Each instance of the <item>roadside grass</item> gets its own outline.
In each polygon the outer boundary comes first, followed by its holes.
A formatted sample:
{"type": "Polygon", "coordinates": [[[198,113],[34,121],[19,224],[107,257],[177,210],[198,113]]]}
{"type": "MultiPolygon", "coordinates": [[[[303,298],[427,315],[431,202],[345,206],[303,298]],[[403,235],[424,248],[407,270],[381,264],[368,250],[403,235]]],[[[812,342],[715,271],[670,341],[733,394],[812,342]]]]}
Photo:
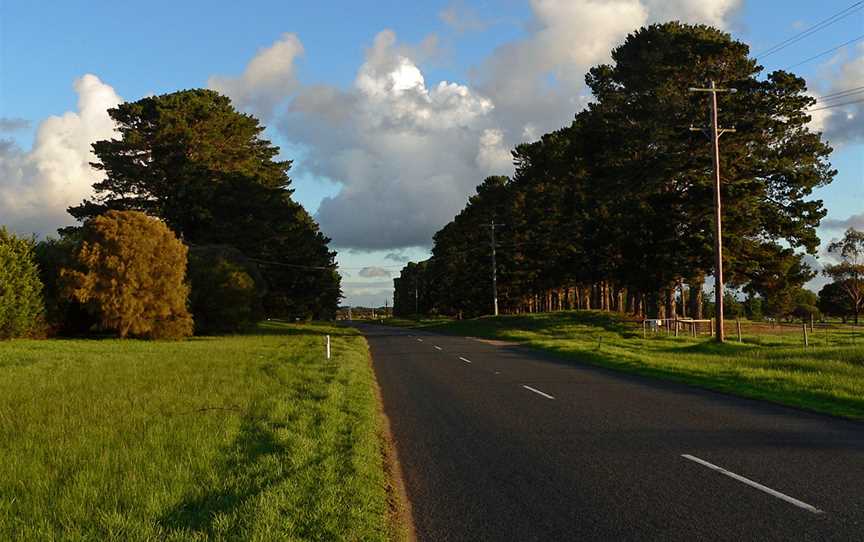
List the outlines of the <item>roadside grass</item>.
{"type": "Polygon", "coordinates": [[[643,338],[641,328],[612,314],[595,311],[567,311],[554,313],[479,318],[467,320],[388,320],[387,324],[426,329],[437,332],[517,342],[553,354],[562,359],[590,363],[614,369],[677,381],[696,386],[849,418],[864,420],[864,327],[839,327],[812,334],[809,348],[804,349],[801,333],[744,334],[742,344],[733,340],[721,345],[704,336],[697,338],[659,334],[643,338]]]}
{"type": "Polygon", "coordinates": [[[152,342],[129,340],[25,340],[0,343],[0,540],[388,540],[394,538],[382,451],[381,423],[366,341],[353,329],[318,324],[298,325],[269,322],[247,335],[197,338],[179,342],[152,342]],[[324,337],[329,332],[333,341],[333,360],[324,360],[324,337]]]}

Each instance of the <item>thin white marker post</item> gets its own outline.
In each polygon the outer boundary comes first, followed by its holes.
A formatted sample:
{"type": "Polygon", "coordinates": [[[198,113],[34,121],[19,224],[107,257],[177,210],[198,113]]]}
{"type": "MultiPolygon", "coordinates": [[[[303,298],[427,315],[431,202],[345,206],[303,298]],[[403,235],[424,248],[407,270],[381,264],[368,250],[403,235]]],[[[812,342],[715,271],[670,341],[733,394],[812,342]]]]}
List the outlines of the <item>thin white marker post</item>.
{"type": "Polygon", "coordinates": [[[331,358],[331,345],[330,336],[329,333],[326,337],[326,359],[330,360],[331,358]]]}

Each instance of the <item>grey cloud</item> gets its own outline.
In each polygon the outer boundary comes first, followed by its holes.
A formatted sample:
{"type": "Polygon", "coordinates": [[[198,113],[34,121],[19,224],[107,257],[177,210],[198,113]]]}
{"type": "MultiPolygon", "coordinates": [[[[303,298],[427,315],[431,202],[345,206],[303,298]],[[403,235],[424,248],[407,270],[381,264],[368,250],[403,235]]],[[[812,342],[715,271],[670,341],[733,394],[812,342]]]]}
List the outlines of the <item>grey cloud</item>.
{"type": "Polygon", "coordinates": [[[389,281],[372,281],[368,282],[360,281],[351,281],[343,282],[342,286],[346,291],[360,289],[387,289],[393,287],[393,282],[388,280],[389,281]]]}
{"type": "Polygon", "coordinates": [[[365,267],[359,271],[358,275],[365,278],[388,277],[388,279],[391,275],[390,271],[380,267],[365,267]]]}
{"type": "MultiPolygon", "coordinates": [[[[836,146],[864,141],[864,102],[855,99],[859,96],[849,95],[832,98],[817,103],[811,114],[811,125],[814,130],[821,131],[825,137],[832,145],[836,146]]],[[[818,94],[824,96],[864,86],[864,44],[851,50],[851,58],[842,60],[848,53],[842,50],[836,58],[831,59],[816,81],[828,81],[824,91],[818,94]]]]}
{"type": "Polygon", "coordinates": [[[404,263],[409,261],[411,259],[407,255],[401,252],[390,252],[385,255],[385,259],[393,261],[399,263],[404,263]]]}
{"type": "Polygon", "coordinates": [[[861,214],[852,215],[845,219],[837,220],[839,219],[827,219],[822,221],[821,226],[826,229],[839,230],[845,230],[849,228],[853,228],[859,230],[864,230],[864,213],[859,213],[861,214]]]}
{"type": "Polygon", "coordinates": [[[451,4],[439,12],[439,19],[452,29],[459,33],[463,33],[471,31],[482,31],[488,28],[493,22],[484,20],[475,9],[461,1],[458,1],[451,4]]]}
{"type": "Polygon", "coordinates": [[[20,118],[16,118],[0,117],[0,132],[11,132],[25,129],[29,128],[30,124],[28,120],[20,118]]]}

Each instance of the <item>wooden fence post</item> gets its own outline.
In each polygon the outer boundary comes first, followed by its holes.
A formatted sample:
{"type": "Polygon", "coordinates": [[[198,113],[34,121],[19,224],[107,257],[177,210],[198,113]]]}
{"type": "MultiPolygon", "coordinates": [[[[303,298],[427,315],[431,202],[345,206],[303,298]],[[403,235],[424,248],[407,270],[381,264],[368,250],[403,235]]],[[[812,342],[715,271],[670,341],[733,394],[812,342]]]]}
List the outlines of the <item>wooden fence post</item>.
{"type": "Polygon", "coordinates": [[[803,333],[804,339],[804,345],[806,349],[809,345],[808,338],[807,326],[806,322],[802,324],[803,333]]]}
{"type": "Polygon", "coordinates": [[[741,324],[740,319],[736,319],[737,332],[738,342],[742,342],[741,324]]]}

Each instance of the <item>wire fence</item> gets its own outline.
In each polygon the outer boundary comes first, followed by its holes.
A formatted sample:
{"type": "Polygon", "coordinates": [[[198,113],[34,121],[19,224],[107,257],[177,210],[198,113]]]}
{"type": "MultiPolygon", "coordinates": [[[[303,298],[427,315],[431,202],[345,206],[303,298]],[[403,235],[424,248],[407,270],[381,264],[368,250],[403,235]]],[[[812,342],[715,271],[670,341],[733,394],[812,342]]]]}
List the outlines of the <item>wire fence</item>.
{"type": "MultiPolygon", "coordinates": [[[[724,325],[726,340],[732,342],[736,341],[754,343],[783,343],[790,344],[799,343],[804,346],[833,346],[864,345],[864,325],[857,325],[851,322],[831,321],[792,322],[772,320],[758,321],[727,319],[724,325]]],[[[646,319],[639,321],[631,321],[635,329],[645,338],[660,336],[689,337],[712,337],[715,333],[715,319],[694,320],[690,319],[646,319]]]]}

